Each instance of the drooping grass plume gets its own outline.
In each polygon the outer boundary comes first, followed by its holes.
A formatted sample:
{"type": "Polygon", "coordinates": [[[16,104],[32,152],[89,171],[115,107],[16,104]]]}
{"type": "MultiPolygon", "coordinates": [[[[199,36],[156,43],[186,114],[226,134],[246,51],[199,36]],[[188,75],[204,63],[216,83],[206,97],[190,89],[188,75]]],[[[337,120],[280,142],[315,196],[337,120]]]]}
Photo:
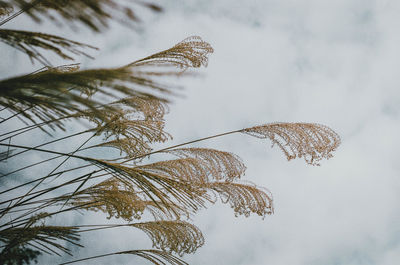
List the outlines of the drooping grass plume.
{"type": "Polygon", "coordinates": [[[216,180],[221,180],[223,179],[227,181],[240,178],[245,173],[246,167],[240,157],[232,153],[208,148],[175,148],[164,152],[183,158],[192,158],[206,166],[207,170],[207,175],[212,176],[216,180]]]}
{"type": "Polygon", "coordinates": [[[41,22],[44,17],[51,19],[59,26],[69,24],[73,29],[77,29],[78,24],[83,25],[98,33],[109,26],[110,21],[114,20],[126,25],[131,26],[140,21],[140,16],[131,5],[136,3],[136,6],[142,6],[155,12],[161,12],[162,8],[157,4],[145,1],[125,1],[103,0],[59,0],[55,1],[51,0],[14,0],[12,2],[29,16],[37,22],[41,22]]]}
{"type": "MultiPolygon", "coordinates": [[[[78,192],[70,199],[70,204],[74,206],[82,206],[82,209],[96,211],[101,211],[108,214],[108,219],[113,217],[117,218],[121,218],[127,221],[131,221],[134,219],[140,219],[142,214],[148,205],[146,201],[139,197],[138,191],[133,188],[133,186],[124,183],[115,178],[111,178],[106,180],[78,192]]],[[[64,197],[60,197],[56,199],[63,201],[64,197]]]]}
{"type": "MultiPolygon", "coordinates": [[[[137,105],[133,108],[120,108],[112,105],[111,111],[107,108],[99,108],[95,111],[91,111],[78,114],[81,118],[85,118],[92,122],[95,126],[93,130],[99,135],[103,134],[106,141],[95,146],[108,146],[113,147],[125,152],[129,155],[140,154],[140,150],[151,150],[149,144],[157,142],[164,142],[172,138],[170,135],[163,130],[165,125],[163,117],[164,113],[150,114],[149,110],[145,110],[145,113],[136,109],[137,105]],[[137,117],[142,114],[147,117],[137,117]],[[98,112],[103,115],[100,118],[98,112]],[[151,119],[147,116],[152,114],[151,119]]],[[[151,101],[157,105],[160,104],[155,100],[151,101]]],[[[151,105],[149,101],[147,105],[151,105]]]]}
{"type": "Polygon", "coordinates": [[[318,162],[323,159],[328,159],[332,157],[332,152],[336,150],[341,143],[340,136],[330,128],[324,125],[313,123],[269,123],[271,124],[262,125],[249,128],[242,130],[241,132],[263,139],[268,138],[281,149],[289,160],[303,157],[306,162],[311,165],[319,165],[318,162]]]}
{"type": "MultiPolygon", "coordinates": [[[[133,219],[141,219],[142,214],[146,211],[150,213],[154,218],[156,220],[174,220],[185,217],[189,217],[191,213],[185,207],[173,202],[166,203],[155,199],[151,200],[151,199],[146,200],[141,192],[136,190],[132,185],[120,181],[114,178],[111,178],[98,184],[80,191],[75,194],[70,200],[69,204],[80,209],[91,211],[100,211],[108,214],[107,218],[121,218],[127,221],[133,221],[133,219]]],[[[67,196],[60,196],[56,201],[64,201],[67,196]]]]}
{"type": "Polygon", "coordinates": [[[66,60],[73,60],[72,54],[73,55],[92,57],[83,51],[88,48],[93,49],[98,49],[93,46],[74,41],[58,36],[35,32],[5,29],[0,29],[0,41],[7,44],[16,49],[28,55],[31,60],[36,60],[46,66],[51,66],[51,64],[43,54],[43,51],[48,51],[53,53],[66,60]]]}
{"type": "Polygon", "coordinates": [[[193,253],[200,247],[204,244],[204,238],[200,230],[194,225],[187,222],[181,221],[155,221],[151,222],[137,223],[131,225],[144,231],[151,239],[154,247],[163,251],[174,252],[181,256],[186,253],[186,254],[193,253]]]}
{"type": "Polygon", "coordinates": [[[171,64],[176,66],[184,70],[191,67],[197,68],[203,65],[205,68],[208,64],[208,55],[213,53],[213,49],[209,43],[205,42],[198,36],[192,36],[185,39],[169,49],[155,54],[134,62],[130,65],[138,66],[149,65],[158,65],[171,64]]]}
{"type": "Polygon", "coordinates": [[[141,166],[137,166],[136,169],[146,172],[164,176],[181,181],[200,183],[205,182],[209,182],[209,179],[221,179],[221,174],[225,173],[218,171],[218,168],[213,167],[214,165],[206,162],[199,159],[191,158],[183,158],[181,159],[171,160],[167,160],[141,166]]]}
{"type": "Polygon", "coordinates": [[[229,204],[234,211],[236,216],[243,215],[247,217],[252,213],[254,213],[260,216],[264,217],[274,212],[273,201],[271,193],[267,190],[259,187],[251,183],[218,182],[206,184],[206,187],[216,192],[220,197],[222,202],[229,204]]]}
{"type": "Polygon", "coordinates": [[[176,203],[185,209],[194,212],[204,207],[206,202],[209,198],[204,187],[193,185],[187,181],[181,181],[164,176],[164,175],[146,171],[138,168],[125,166],[119,163],[112,163],[105,161],[99,161],[98,164],[100,168],[106,171],[115,178],[126,185],[130,185],[133,190],[140,191],[142,200],[146,201],[150,200],[156,203],[160,201],[162,205],[159,209],[166,209],[173,212],[174,209],[169,206],[176,203]]]}
{"type": "MultiPolygon", "coordinates": [[[[152,149],[149,143],[130,138],[118,138],[113,140],[112,140],[101,143],[90,147],[90,148],[101,147],[109,147],[114,148],[119,150],[121,156],[124,152],[126,155],[125,159],[128,158],[133,158],[149,153],[152,149]]],[[[161,142],[159,141],[157,140],[157,142],[161,142]]],[[[164,136],[163,139],[165,139],[164,136]]]]}
{"type": "Polygon", "coordinates": [[[252,212],[262,216],[273,212],[272,199],[270,193],[248,183],[233,183],[244,173],[245,167],[239,158],[232,154],[211,149],[199,148],[185,148],[169,151],[173,154],[183,157],[175,160],[167,160],[144,165],[139,165],[131,167],[99,160],[99,166],[108,172],[114,177],[81,191],[73,199],[73,204],[77,205],[89,202],[94,203],[86,207],[87,210],[100,210],[109,214],[109,217],[121,217],[127,220],[139,219],[142,213],[150,206],[155,206],[169,216],[176,216],[175,210],[177,205],[180,212],[184,211],[187,215],[205,207],[205,202],[216,202],[210,196],[209,192],[215,192],[224,200],[228,201],[237,214],[243,214],[247,216],[252,212]]]}
{"type": "Polygon", "coordinates": [[[101,230],[119,227],[130,227],[137,228],[145,232],[149,237],[153,243],[153,247],[170,253],[174,252],[180,256],[187,254],[193,253],[204,244],[204,238],[199,228],[192,224],[184,221],[176,220],[164,220],[160,221],[153,221],[137,223],[119,224],[91,225],[82,225],[78,228],[89,228],[78,231],[81,233],[92,231],[101,230]]]}
{"type": "Polygon", "coordinates": [[[115,106],[125,107],[129,108],[128,114],[131,119],[135,118],[139,119],[140,118],[148,120],[162,120],[164,116],[168,111],[168,106],[165,101],[162,101],[155,97],[151,97],[150,95],[146,97],[127,97],[117,101],[110,103],[110,105],[115,106]]]}
{"type": "Polygon", "coordinates": [[[29,242],[29,246],[33,247],[41,251],[44,251],[48,254],[53,254],[60,255],[59,251],[72,255],[69,249],[62,245],[59,241],[65,241],[77,246],[83,247],[76,242],[79,241],[79,236],[77,233],[78,229],[73,227],[54,226],[38,225],[40,226],[35,226],[11,228],[5,229],[0,231],[0,241],[5,245],[1,252],[7,255],[8,250],[21,246],[26,246],[29,242]]]}

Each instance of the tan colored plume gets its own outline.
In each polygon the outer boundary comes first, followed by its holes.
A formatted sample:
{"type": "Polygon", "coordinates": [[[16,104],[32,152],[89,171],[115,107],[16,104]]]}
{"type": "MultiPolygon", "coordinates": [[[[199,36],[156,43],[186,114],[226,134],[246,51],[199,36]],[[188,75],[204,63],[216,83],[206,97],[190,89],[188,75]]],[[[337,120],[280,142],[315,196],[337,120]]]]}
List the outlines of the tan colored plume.
{"type": "Polygon", "coordinates": [[[245,129],[240,132],[251,135],[262,139],[267,138],[272,141],[272,146],[276,144],[283,151],[289,161],[290,160],[296,158],[303,158],[308,164],[315,165],[319,165],[318,162],[323,159],[328,159],[332,157],[332,152],[336,150],[341,143],[340,136],[330,128],[324,125],[313,123],[271,123],[263,125],[257,126],[245,129]]]}
{"type": "Polygon", "coordinates": [[[142,230],[152,239],[153,243],[153,247],[163,250],[163,251],[174,252],[181,256],[186,253],[193,253],[200,247],[204,244],[204,238],[200,230],[194,225],[187,222],[181,221],[152,221],[154,222],[136,223],[131,225],[142,230]]]}

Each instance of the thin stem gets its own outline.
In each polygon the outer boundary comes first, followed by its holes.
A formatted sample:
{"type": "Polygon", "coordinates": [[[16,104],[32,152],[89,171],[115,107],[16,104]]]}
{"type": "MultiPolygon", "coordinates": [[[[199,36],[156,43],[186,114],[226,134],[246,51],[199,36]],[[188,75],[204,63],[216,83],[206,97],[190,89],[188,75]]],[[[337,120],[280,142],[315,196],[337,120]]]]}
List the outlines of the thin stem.
{"type": "Polygon", "coordinates": [[[1,26],[13,19],[25,12],[32,8],[33,7],[37,4],[43,0],[36,0],[34,1],[33,1],[28,5],[26,7],[15,13],[11,16],[5,19],[0,22],[0,26],[1,26]]]}
{"type": "Polygon", "coordinates": [[[33,108],[32,106],[30,107],[29,107],[25,109],[15,113],[10,116],[6,118],[2,118],[4,119],[1,121],[0,120],[0,124],[5,122],[13,118],[14,117],[15,117],[33,108]]]}
{"type": "MultiPolygon", "coordinates": [[[[71,154],[67,154],[67,158],[62,162],[46,176],[46,178],[41,179],[39,182],[17,201],[14,205],[7,207],[7,211],[6,209],[2,214],[2,215],[13,208],[18,206],[21,201],[23,202],[21,203],[25,202],[42,195],[43,194],[39,194],[29,198],[23,201],[23,199],[27,196],[37,187],[55,171],[71,157],[82,159],[86,160],[86,161],[90,160],[94,160],[93,159],[81,157],[82,156],[76,156],[72,154],[76,152],[76,151],[90,140],[96,134],[94,134],[89,138],[76,150],[71,154]]],[[[29,148],[22,146],[13,145],[13,147],[20,148],[24,148],[30,150],[42,151],[57,154],[61,154],[63,153],[58,152],[41,149],[36,148],[32,147],[29,148]]],[[[58,186],[53,188],[55,188],[55,189],[60,187],[58,186]]],[[[17,218],[13,220],[19,219],[19,217],[18,216],[17,218]]],[[[5,145],[3,144],[0,143],[0,145],[5,145]]]]}
{"type": "Polygon", "coordinates": [[[239,129],[241,130],[236,130],[223,133],[211,136],[206,137],[191,141],[179,144],[165,148],[161,149],[151,152],[125,160],[126,161],[121,162],[121,164],[126,163],[130,161],[145,157],[150,155],[166,151],[172,149],[176,148],[190,144],[203,141],[206,140],[223,136],[240,132],[241,132],[245,129],[239,129]]]}
{"type": "Polygon", "coordinates": [[[111,253],[99,255],[86,258],[76,260],[64,263],[60,263],[59,265],[71,264],[74,263],[83,261],[87,261],[87,260],[99,258],[108,256],[122,254],[126,254],[123,252],[113,252],[115,253],[111,253]]]}
{"type": "MultiPolygon", "coordinates": [[[[17,186],[15,186],[6,190],[0,192],[0,194],[2,194],[16,189],[30,184],[34,183],[43,179],[47,178],[47,176],[45,176],[28,182],[26,182],[17,186]]],[[[86,165],[85,165],[73,168],[58,172],[53,173],[52,176],[60,174],[61,172],[64,173],[72,171],[79,169],[85,168],[90,166],[94,166],[92,164],[88,164],[86,165]]],[[[4,202],[0,202],[1,205],[4,202]]],[[[57,156],[60,157],[62,156],[57,156]]]]}
{"type": "Polygon", "coordinates": [[[24,8],[23,10],[22,8],[21,10],[15,13],[11,16],[5,19],[0,22],[0,26],[1,26],[6,23],[18,16],[25,12],[24,8]]]}
{"type": "MultiPolygon", "coordinates": [[[[68,193],[63,195],[52,198],[26,203],[30,200],[52,191],[61,187],[72,184],[82,181],[82,179],[94,174],[102,170],[99,170],[86,174],[64,183],[62,185],[50,188],[45,189],[31,193],[31,195],[39,194],[32,197],[22,202],[17,205],[9,206],[0,210],[3,210],[2,215],[12,211],[10,209],[30,204],[39,203],[44,202],[44,204],[36,207],[32,207],[30,212],[24,214],[12,220],[13,222],[23,217],[31,214],[39,210],[47,207],[58,202],[60,198],[67,197],[71,197],[68,193]]],[[[13,200],[25,197],[24,195],[0,203],[2,204],[13,201],[13,200]]],[[[108,173],[105,173],[95,176],[90,179],[101,177],[110,174],[108,173]]],[[[65,206],[65,203],[62,205],[65,206]]],[[[25,209],[28,210],[30,209],[25,209]]]]}
{"type": "MultiPolygon", "coordinates": [[[[50,217],[57,214],[69,211],[78,209],[89,205],[98,203],[98,201],[95,201],[72,207],[54,212],[47,215],[46,217],[50,217]]],[[[16,219],[14,219],[2,225],[0,225],[0,228],[6,226],[10,226],[15,227],[20,226],[25,224],[26,222],[30,222],[31,218],[26,218],[16,222],[15,223],[16,219]],[[24,221],[25,223],[23,223],[24,221]]],[[[1,230],[3,231],[9,229],[11,227],[1,230]]]]}
{"type": "MultiPolygon", "coordinates": [[[[43,208],[46,207],[46,203],[49,207],[52,204],[59,202],[57,201],[61,201],[65,198],[63,197],[68,197],[71,195],[68,193],[63,195],[45,199],[28,202],[21,203],[17,206],[19,207],[27,205],[35,204],[40,203],[44,203],[44,206],[43,204],[39,206],[30,208],[24,210],[31,210],[35,209],[33,212],[27,213],[30,214],[43,208]]],[[[61,187],[77,183],[83,181],[82,179],[89,175],[88,174],[84,174],[86,175],[81,176],[62,184],[61,187]]],[[[54,186],[53,188],[49,188],[41,190],[31,193],[31,195],[42,193],[41,195],[54,190],[54,186]]],[[[107,175],[110,173],[105,173],[94,176],[92,176],[91,179],[102,177],[107,175]]],[[[0,204],[2,204],[13,201],[14,200],[22,197],[24,196],[20,196],[6,201],[1,202],[0,204]]],[[[8,213],[14,212],[9,210],[8,207],[0,209],[0,210],[4,212],[4,211],[8,211],[8,213]]],[[[15,212],[17,211],[22,211],[20,210],[15,210],[15,212]]],[[[94,174],[94,172],[91,173],[94,174]]]]}
{"type": "Polygon", "coordinates": [[[16,148],[31,150],[48,153],[71,157],[87,161],[94,161],[95,159],[87,157],[82,156],[74,155],[67,153],[60,152],[44,149],[37,148],[24,146],[11,144],[6,144],[0,143],[0,146],[8,146],[16,148]]]}
{"type": "MultiPolygon", "coordinates": [[[[88,175],[93,174],[93,173],[94,172],[90,173],[80,176],[79,177],[64,183],[63,184],[58,186],[45,189],[37,191],[31,194],[32,195],[36,195],[34,196],[29,198],[29,200],[40,196],[44,194],[69,184],[76,182],[76,180],[87,177],[88,175]]],[[[13,200],[20,199],[26,196],[27,195],[23,195],[1,202],[0,203],[1,204],[2,204],[13,201],[13,200]]],[[[24,205],[28,200],[26,200],[17,205],[9,206],[4,210],[6,211],[10,209],[15,207],[24,205]]]]}
{"type": "Polygon", "coordinates": [[[114,255],[127,254],[136,255],[140,257],[144,258],[154,263],[155,264],[167,264],[161,259],[165,259],[168,263],[173,263],[170,261],[174,261],[174,264],[182,264],[189,265],[186,262],[164,251],[146,250],[129,250],[127,251],[123,251],[105,254],[90,257],[76,260],[58,264],[61,265],[70,264],[78,262],[85,261],[98,258],[114,255]]]}
{"type": "MultiPolygon", "coordinates": [[[[38,145],[32,148],[38,148],[47,145],[63,140],[76,136],[92,131],[92,129],[90,129],[88,130],[82,131],[77,133],[65,136],[48,142],[46,142],[42,144],[38,145]]],[[[6,160],[13,157],[26,152],[30,151],[30,149],[29,149],[22,151],[9,156],[3,159],[0,159],[0,162],[4,160],[6,160]]]]}
{"type": "Polygon", "coordinates": [[[49,124],[50,123],[59,121],[63,119],[73,118],[73,115],[66,115],[68,116],[60,117],[60,118],[35,124],[20,128],[6,133],[1,134],[0,137],[1,137],[12,133],[17,133],[2,139],[0,141],[1,142],[7,139],[24,133],[34,129],[39,128],[43,125],[49,124]],[[21,131],[24,130],[26,131],[21,132],[18,131],[21,131]],[[20,133],[18,133],[15,132],[19,132],[20,133]]]}
{"type": "MultiPolygon", "coordinates": [[[[82,147],[88,142],[96,135],[94,134],[86,140],[74,151],[69,154],[66,158],[47,175],[47,177],[52,174],[60,167],[70,158],[71,158],[73,154],[79,151],[81,147],[82,147]]],[[[43,182],[46,178],[45,178],[42,180],[33,187],[26,195],[26,196],[30,194],[31,190],[32,191],[43,182]]],[[[60,173],[62,174],[56,175],[57,177],[55,178],[57,178],[64,173],[60,173]]]]}
{"type": "MultiPolygon", "coordinates": [[[[48,162],[55,159],[63,157],[63,155],[59,155],[54,157],[31,164],[15,170],[11,172],[5,174],[1,176],[0,177],[0,178],[5,177],[7,176],[23,170],[34,166],[48,162]]],[[[73,168],[67,171],[71,171],[73,170],[83,168],[81,167],[91,166],[91,164],[89,164],[85,166],[81,166],[79,167],[73,168]]],[[[41,178],[37,179],[40,180],[41,178]]],[[[37,181],[36,179],[34,182],[37,181]]]]}
{"type": "Polygon", "coordinates": [[[112,224],[108,225],[95,225],[77,226],[74,227],[88,227],[92,226],[97,228],[93,228],[84,230],[79,230],[78,232],[80,233],[94,231],[107,229],[111,228],[120,227],[133,226],[130,224],[112,224]]]}
{"type": "MultiPolygon", "coordinates": [[[[32,191],[40,185],[45,179],[49,178],[49,175],[53,174],[56,170],[64,164],[69,158],[73,156],[74,152],[75,153],[95,136],[95,134],[94,134],[86,140],[71,154],[67,157],[57,166],[44,178],[41,180],[32,188],[21,198],[12,206],[9,207],[9,209],[11,209],[19,205],[19,203],[24,202],[26,202],[32,200],[32,199],[42,195],[42,194],[37,195],[22,201],[25,197],[30,195],[32,191]]],[[[93,173],[92,173],[87,176],[89,179],[90,177],[93,173]]],[[[62,174],[60,174],[56,176],[56,178],[60,176],[62,174]]],[[[57,188],[58,188],[58,186],[54,187],[57,188]]]]}

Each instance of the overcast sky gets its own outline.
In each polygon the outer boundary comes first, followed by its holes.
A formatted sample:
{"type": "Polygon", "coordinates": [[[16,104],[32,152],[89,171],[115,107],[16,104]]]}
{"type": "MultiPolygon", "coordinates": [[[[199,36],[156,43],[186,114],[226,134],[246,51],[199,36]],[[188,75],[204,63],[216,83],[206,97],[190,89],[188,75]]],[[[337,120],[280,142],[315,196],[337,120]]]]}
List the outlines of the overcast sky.
{"type": "Polygon", "coordinates": [[[217,205],[201,213],[195,221],[205,233],[206,245],[195,254],[184,258],[192,264],[239,264],[243,265],[332,264],[397,264],[400,260],[400,183],[398,155],[400,128],[399,120],[400,108],[400,54],[399,49],[400,1],[339,0],[335,1],[182,1],[169,1],[165,14],[146,27],[145,38],[151,47],[162,46],[190,35],[200,35],[216,49],[202,79],[192,81],[186,85],[187,99],[176,101],[168,118],[169,128],[177,142],[228,130],[277,121],[316,122],[328,125],[342,136],[342,144],[332,159],[322,162],[321,167],[311,167],[301,160],[288,162],[277,148],[270,149],[270,143],[240,135],[203,143],[202,146],[215,147],[234,152],[243,158],[248,167],[245,178],[266,187],[274,194],[276,212],[263,221],[258,218],[234,218],[232,211],[224,205],[217,205]]]}
{"type": "MultiPolygon", "coordinates": [[[[262,219],[258,216],[236,218],[228,205],[218,204],[200,212],[193,221],[204,233],[206,244],[193,255],[187,255],[183,258],[191,264],[269,265],[343,265],[374,264],[391,265],[400,263],[400,166],[399,162],[400,138],[400,51],[400,0],[370,0],[300,1],[290,0],[269,1],[195,0],[165,0],[160,2],[165,8],[162,14],[147,16],[141,29],[135,32],[119,26],[100,36],[77,34],[75,39],[92,43],[101,48],[94,61],[83,60],[88,67],[121,65],[166,48],[191,35],[199,35],[213,46],[216,51],[210,57],[209,66],[203,70],[200,77],[183,80],[185,98],[176,98],[167,117],[167,129],[174,137],[173,144],[222,132],[277,121],[323,123],[341,134],[342,144],[331,159],[322,161],[320,167],[309,166],[302,160],[288,162],[280,150],[270,147],[270,142],[242,135],[230,136],[202,143],[196,146],[216,148],[235,153],[242,157],[248,168],[245,179],[269,189],[274,196],[275,214],[262,219]]],[[[78,252],[78,257],[134,248],[152,247],[140,231],[133,237],[124,236],[124,231],[114,231],[84,239],[88,247],[78,252]]],[[[133,263],[133,258],[127,256],[95,260],[92,264],[133,263]]]]}

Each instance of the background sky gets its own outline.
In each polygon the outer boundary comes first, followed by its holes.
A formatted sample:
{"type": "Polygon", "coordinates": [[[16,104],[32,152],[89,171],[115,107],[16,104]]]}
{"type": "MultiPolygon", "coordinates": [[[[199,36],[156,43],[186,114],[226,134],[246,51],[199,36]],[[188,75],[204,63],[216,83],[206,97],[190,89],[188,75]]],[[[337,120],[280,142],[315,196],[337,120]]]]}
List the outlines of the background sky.
{"type": "MultiPolygon", "coordinates": [[[[279,148],[270,148],[270,142],[243,135],[234,135],[208,141],[197,145],[233,152],[242,157],[248,168],[244,178],[270,190],[274,196],[275,214],[262,219],[257,216],[235,218],[230,207],[219,203],[200,212],[193,221],[203,232],[207,243],[193,255],[187,255],[183,258],[191,264],[274,265],[319,265],[396,264],[400,262],[400,165],[398,161],[400,145],[400,54],[399,50],[400,32],[400,2],[393,0],[376,0],[297,1],[291,0],[267,1],[195,0],[164,0],[159,3],[165,8],[162,14],[148,14],[136,32],[116,25],[100,36],[83,32],[73,33],[42,25],[43,31],[61,34],[100,47],[101,51],[94,53],[96,60],[82,59],[84,67],[114,66],[122,65],[169,47],[190,35],[199,35],[213,46],[216,51],[210,57],[208,68],[201,70],[201,76],[178,81],[185,87],[184,98],[176,98],[167,117],[167,129],[174,137],[173,144],[232,130],[272,122],[315,122],[327,125],[341,135],[342,144],[331,159],[322,161],[320,167],[309,166],[302,159],[288,162],[279,148]]],[[[89,247],[77,251],[76,258],[126,249],[151,247],[150,241],[140,232],[128,234],[122,229],[89,236],[82,241],[89,247]]],[[[128,256],[98,259],[92,264],[131,264],[142,261],[128,256]]],[[[20,64],[19,71],[23,72],[31,66],[25,56],[16,56],[15,52],[2,50],[2,58],[13,59],[20,64]]],[[[14,28],[36,29],[33,25],[20,18],[9,24],[14,28]]],[[[0,71],[6,75],[9,70],[2,64],[0,71]]]]}

